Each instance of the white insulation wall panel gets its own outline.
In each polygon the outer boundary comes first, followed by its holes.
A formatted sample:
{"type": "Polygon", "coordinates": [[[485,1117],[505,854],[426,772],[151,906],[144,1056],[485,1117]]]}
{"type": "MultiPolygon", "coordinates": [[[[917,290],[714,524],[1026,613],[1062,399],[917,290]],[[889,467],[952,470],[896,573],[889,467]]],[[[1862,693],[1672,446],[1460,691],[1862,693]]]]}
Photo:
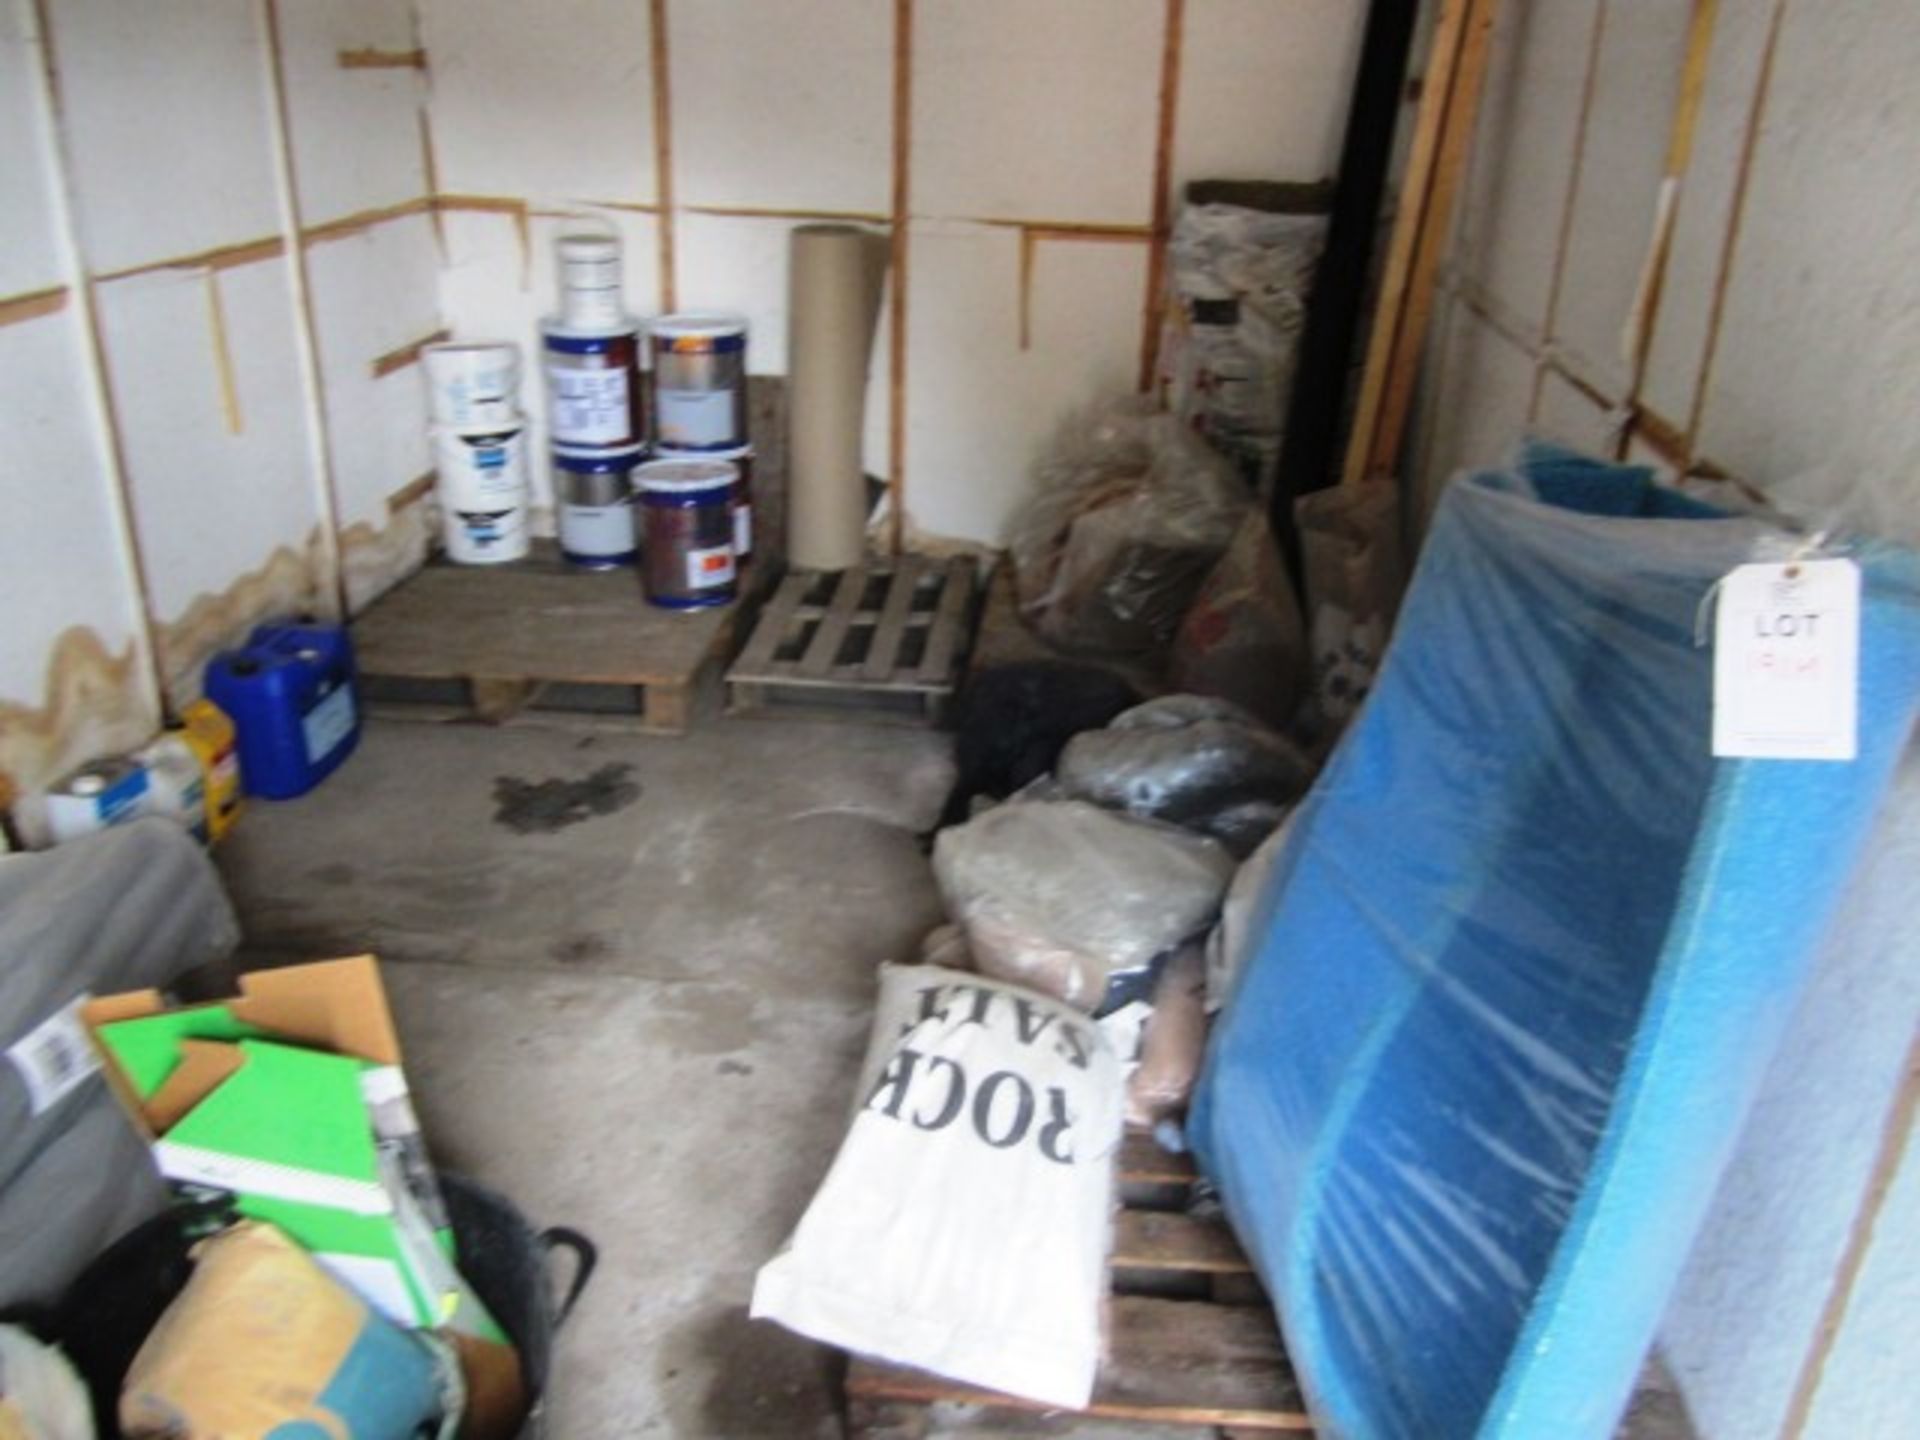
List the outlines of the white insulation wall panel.
{"type": "Polygon", "coordinates": [[[697,0],[670,8],[674,155],[677,201],[683,205],[872,213],[887,213],[891,192],[894,5],[891,0],[808,0],[805,25],[794,25],[791,0],[697,0]]]}
{"type": "Polygon", "coordinates": [[[1020,348],[1019,234],[1013,228],[930,222],[914,225],[909,289],[910,337],[907,377],[907,513],[919,531],[995,544],[1003,542],[1007,520],[1030,485],[1030,469],[1053,429],[1078,407],[1132,390],[1139,354],[1146,246],[1120,243],[1042,242],[1033,266],[1029,349],[1020,348]]]}
{"type": "Polygon", "coordinates": [[[376,376],[373,361],[424,338],[439,326],[434,241],[429,218],[417,215],[313,246],[307,262],[340,526],[368,522],[382,528],[387,523],[386,498],[428,469],[422,372],[418,363],[376,376]]]}
{"type": "Polygon", "coordinates": [[[1004,218],[1120,224],[1144,224],[1152,214],[1152,179],[1163,20],[1163,0],[920,0],[915,19],[912,154],[914,212],[929,217],[1004,218]]]}
{"type": "Polygon", "coordinates": [[[357,213],[393,206],[425,195],[427,183],[419,113],[425,90],[419,70],[411,68],[345,68],[339,59],[343,53],[372,51],[399,56],[416,48],[410,8],[393,0],[277,0],[289,115],[289,138],[303,221],[310,226],[357,213]]]}
{"type": "Polygon", "coordinates": [[[637,0],[563,0],[535,7],[518,0],[421,0],[423,36],[431,58],[432,123],[438,181],[442,192],[548,199],[652,204],[656,200],[649,7],[637,0]]]}
{"type": "Polygon", "coordinates": [[[1460,469],[1489,467],[1502,463],[1526,429],[1535,366],[1524,352],[1458,302],[1451,304],[1440,338],[1443,345],[1420,497],[1422,513],[1429,513],[1445,483],[1460,469]]]}
{"type": "Polygon", "coordinates": [[[0,466],[0,501],[15,520],[0,527],[0,596],[4,596],[4,622],[0,624],[0,700],[40,705],[51,647],[60,634],[75,625],[93,629],[111,652],[139,634],[138,597],[120,545],[111,487],[93,418],[81,327],[72,307],[62,312],[0,328],[0,433],[6,437],[7,462],[0,466]]]}
{"type": "Polygon", "coordinates": [[[136,524],[159,621],[177,623],[196,598],[221,593],[243,574],[261,569],[281,546],[301,555],[320,518],[312,470],[309,419],[301,380],[289,267],[279,259],[220,272],[217,278],[235,389],[237,431],[229,426],[216,354],[206,271],[164,271],[104,284],[99,289],[99,309],[116,412],[121,424],[136,524]]]}
{"type": "Polygon", "coordinates": [[[1661,302],[1653,330],[1643,391],[1647,404],[1667,418],[1684,425],[1694,404],[1701,362],[1707,348],[1710,317],[1744,145],[1745,133],[1775,0],[1718,0],[1717,14],[1689,164],[1677,202],[1661,302]]]}
{"type": "Polygon", "coordinates": [[[1730,279],[1718,349],[1703,412],[1701,442],[1706,454],[1764,486],[1823,470],[1835,491],[1857,489],[1879,498],[1872,510],[1901,537],[1920,542],[1920,189],[1912,180],[1920,171],[1920,25],[1905,7],[1849,1],[1789,8],[1780,43],[1730,279]]]}
{"type": "Polygon", "coordinates": [[[176,0],[162,8],[116,0],[58,0],[51,11],[78,217],[89,264],[95,273],[109,272],[271,236],[280,232],[266,52],[257,0],[176,0]]]}
{"type": "Polygon", "coordinates": [[[1318,180],[1335,175],[1365,8],[1347,0],[1187,0],[1181,60],[1174,159],[1175,185],[1203,178],[1318,180]]]}
{"type": "Polygon", "coordinates": [[[1651,240],[1688,33],[1688,5],[1639,3],[1611,5],[1600,39],[1577,188],[1568,225],[1563,275],[1551,338],[1578,357],[1585,371],[1617,390],[1625,387],[1628,367],[1622,340],[1651,240]]]}
{"type": "Polygon", "coordinates": [[[40,54],[30,26],[30,10],[24,0],[0,0],[0,198],[0,298],[51,288],[68,279],[60,250],[53,193],[52,139],[43,101],[40,54]]]}
{"type": "Polygon", "coordinates": [[[1503,5],[1498,15],[1479,120],[1456,222],[1456,262],[1476,283],[1536,330],[1544,328],[1553,280],[1559,226],[1570,187],[1579,126],[1580,98],[1597,0],[1560,0],[1550,5],[1503,5]]]}

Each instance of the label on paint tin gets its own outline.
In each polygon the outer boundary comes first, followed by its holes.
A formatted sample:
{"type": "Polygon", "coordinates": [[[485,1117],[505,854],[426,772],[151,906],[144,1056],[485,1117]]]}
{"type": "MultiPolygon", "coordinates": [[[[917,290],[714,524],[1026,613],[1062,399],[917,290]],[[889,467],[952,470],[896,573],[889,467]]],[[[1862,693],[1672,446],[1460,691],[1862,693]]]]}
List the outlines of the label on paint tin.
{"type": "Polygon", "coordinates": [[[308,765],[318,764],[352,733],[355,721],[354,695],[351,687],[342,685],[311,708],[303,717],[302,730],[308,765]]]}
{"type": "Polygon", "coordinates": [[[688,588],[695,590],[712,589],[732,583],[735,578],[735,559],[732,544],[689,550],[685,557],[688,588]]]}
{"type": "Polygon", "coordinates": [[[737,557],[748,557],[752,551],[752,508],[750,504],[740,504],[733,509],[734,538],[733,547],[737,557]]]}
{"type": "Polygon", "coordinates": [[[632,422],[628,388],[629,374],[624,368],[590,369],[550,366],[550,431],[554,442],[600,445],[616,444],[629,440],[632,422]]]}
{"type": "Polygon", "coordinates": [[[561,548],[569,554],[591,558],[615,558],[632,556],[636,547],[636,531],[633,506],[626,503],[602,506],[563,505],[559,510],[558,525],[561,548]]]}
{"type": "Polygon", "coordinates": [[[660,389],[656,393],[656,421],[660,443],[664,446],[686,448],[721,448],[739,445],[740,438],[736,415],[737,392],[729,389],[707,390],[660,389]]]}

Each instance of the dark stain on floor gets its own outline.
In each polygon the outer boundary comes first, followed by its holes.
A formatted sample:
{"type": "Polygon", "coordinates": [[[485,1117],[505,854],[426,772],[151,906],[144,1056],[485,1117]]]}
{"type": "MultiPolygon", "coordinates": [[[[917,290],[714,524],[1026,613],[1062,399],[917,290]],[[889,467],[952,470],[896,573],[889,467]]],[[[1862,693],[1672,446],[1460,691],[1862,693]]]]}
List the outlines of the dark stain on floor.
{"type": "Polygon", "coordinates": [[[612,814],[636,802],[643,792],[639,782],[632,778],[634,766],[629,763],[610,763],[579,779],[552,778],[536,782],[512,776],[497,776],[494,785],[494,822],[519,834],[552,833],[595,817],[612,814]]]}

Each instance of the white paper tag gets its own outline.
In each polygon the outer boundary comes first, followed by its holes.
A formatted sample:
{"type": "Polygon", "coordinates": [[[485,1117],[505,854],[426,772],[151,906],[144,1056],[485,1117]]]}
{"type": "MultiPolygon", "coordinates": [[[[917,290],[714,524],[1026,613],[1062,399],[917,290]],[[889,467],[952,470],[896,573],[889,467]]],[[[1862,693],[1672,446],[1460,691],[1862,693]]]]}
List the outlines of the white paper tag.
{"type": "Polygon", "coordinates": [[[30,1114],[38,1117],[100,1070],[100,1062],[78,1015],[83,996],[47,1018],[5,1051],[6,1059],[19,1074],[27,1090],[30,1114]]]}
{"type": "Polygon", "coordinates": [[[1847,558],[1739,565],[1720,581],[1715,636],[1712,752],[1715,756],[1817,760],[1853,760],[1856,754],[1860,579],[1858,567],[1847,558]]]}

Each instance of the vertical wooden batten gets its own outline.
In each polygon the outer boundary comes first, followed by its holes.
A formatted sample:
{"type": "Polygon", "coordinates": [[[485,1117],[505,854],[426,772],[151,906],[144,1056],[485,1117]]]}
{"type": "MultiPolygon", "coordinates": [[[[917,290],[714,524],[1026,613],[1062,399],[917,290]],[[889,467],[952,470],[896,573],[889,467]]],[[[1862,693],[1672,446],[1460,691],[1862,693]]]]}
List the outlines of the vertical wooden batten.
{"type": "Polygon", "coordinates": [[[1164,0],[1164,23],[1157,107],[1150,237],[1144,299],[1138,388],[1143,394],[1152,388],[1158,361],[1166,262],[1172,220],[1173,155],[1176,141],[1185,16],[1185,0],[1164,0]]]}
{"type": "Polygon", "coordinates": [[[140,667],[144,697],[156,721],[165,716],[166,689],[153,590],[132,500],[124,428],[115,403],[98,309],[97,281],[87,264],[71,179],[73,168],[68,142],[55,36],[51,16],[53,0],[31,0],[40,53],[43,98],[50,120],[49,130],[56,161],[51,189],[59,241],[74,282],[72,288],[82,333],[95,422],[110,490],[116,542],[133,583],[134,626],[145,661],[140,667]]]}
{"type": "Polygon", "coordinates": [[[1448,241],[1454,201],[1474,130],[1486,69],[1491,32],[1500,0],[1446,0],[1439,19],[1404,191],[1403,209],[1397,218],[1344,475],[1347,484],[1391,476],[1396,465],[1433,300],[1434,286],[1442,251],[1448,241]]]}
{"type": "Polygon", "coordinates": [[[905,534],[908,315],[910,228],[914,0],[895,0],[893,45],[891,218],[889,260],[891,292],[889,335],[888,499],[889,549],[894,556],[902,552],[905,534]]]}
{"type": "Polygon", "coordinates": [[[668,0],[649,0],[651,87],[657,216],[657,244],[661,306],[665,313],[677,309],[677,269],[675,251],[675,199],[672,127],[671,73],[668,0]]]}
{"type": "Polygon", "coordinates": [[[1733,190],[1707,318],[1707,332],[1685,431],[1685,445],[1690,454],[1700,449],[1705,410],[1717,362],[1722,323],[1738,254],[1740,235],[1746,212],[1753,164],[1766,111],[1788,0],[1775,0],[1764,40],[1760,63],[1742,137],[1733,190]]]}
{"type": "MultiPolygon", "coordinates": [[[[1599,60],[1606,29],[1609,0],[1597,0],[1590,34],[1570,158],[1566,192],[1557,229],[1542,331],[1541,355],[1546,353],[1554,337],[1573,230],[1574,215],[1585,161],[1587,136],[1598,83],[1599,60]]],[[[1550,367],[1536,359],[1528,410],[1529,424],[1537,421],[1550,367]]]]}
{"type": "Polygon", "coordinates": [[[341,509],[326,416],[323,369],[313,305],[300,196],[291,136],[291,116],[278,5],[278,0],[259,0],[272,96],[271,117],[276,165],[275,178],[291,264],[289,274],[295,294],[295,321],[309,428],[309,452],[315,471],[315,492],[319,510],[319,547],[330,590],[341,621],[349,618],[350,609],[341,550],[341,509]]]}

